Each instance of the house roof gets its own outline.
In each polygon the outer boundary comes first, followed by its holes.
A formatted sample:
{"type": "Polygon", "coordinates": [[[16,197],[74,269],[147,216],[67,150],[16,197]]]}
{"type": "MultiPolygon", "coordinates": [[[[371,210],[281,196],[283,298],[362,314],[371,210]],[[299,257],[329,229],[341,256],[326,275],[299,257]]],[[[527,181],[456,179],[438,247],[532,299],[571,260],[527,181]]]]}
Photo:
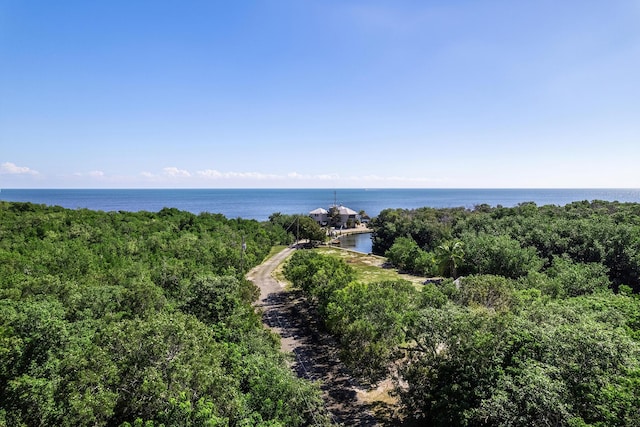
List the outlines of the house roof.
{"type": "Polygon", "coordinates": [[[347,207],[343,206],[340,206],[337,208],[340,215],[357,215],[357,212],[347,207]]]}
{"type": "Polygon", "coordinates": [[[308,213],[311,215],[326,214],[328,213],[328,211],[322,208],[318,208],[308,213]]]}

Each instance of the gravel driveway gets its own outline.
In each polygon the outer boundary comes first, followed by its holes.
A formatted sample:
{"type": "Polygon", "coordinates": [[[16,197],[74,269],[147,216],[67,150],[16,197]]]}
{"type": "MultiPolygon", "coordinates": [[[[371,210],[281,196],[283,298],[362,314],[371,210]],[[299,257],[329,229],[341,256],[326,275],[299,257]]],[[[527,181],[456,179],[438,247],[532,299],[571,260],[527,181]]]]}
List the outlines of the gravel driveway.
{"type": "Polygon", "coordinates": [[[324,395],[327,409],[331,412],[336,423],[354,426],[374,426],[378,424],[365,404],[359,400],[357,395],[358,387],[339,360],[335,343],[331,337],[318,323],[316,314],[299,292],[295,291],[285,290],[285,285],[273,278],[273,272],[295,249],[287,248],[253,269],[246,275],[260,290],[260,296],[256,305],[262,311],[264,324],[280,336],[282,351],[293,354],[291,366],[298,376],[319,382],[324,395]]]}

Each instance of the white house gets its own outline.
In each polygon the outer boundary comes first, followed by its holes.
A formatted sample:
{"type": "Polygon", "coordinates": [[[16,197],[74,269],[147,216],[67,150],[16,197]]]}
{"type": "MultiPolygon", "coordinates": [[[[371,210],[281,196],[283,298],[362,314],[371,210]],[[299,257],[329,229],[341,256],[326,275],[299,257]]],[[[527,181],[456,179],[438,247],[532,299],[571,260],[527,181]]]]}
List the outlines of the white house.
{"type": "MultiPolygon", "coordinates": [[[[347,207],[341,205],[339,206],[331,206],[330,211],[336,210],[337,214],[335,217],[335,222],[333,225],[338,228],[355,227],[358,215],[357,212],[347,207]]],[[[322,208],[318,208],[310,212],[309,215],[312,218],[322,226],[327,225],[331,220],[332,215],[329,211],[322,208]]]]}
{"type": "Polygon", "coordinates": [[[355,227],[356,223],[357,216],[357,212],[347,207],[341,205],[336,207],[338,211],[339,215],[339,223],[335,226],[343,228],[351,227],[355,227]]]}
{"type": "Polygon", "coordinates": [[[319,208],[314,210],[309,213],[309,216],[316,221],[319,225],[324,226],[328,224],[328,211],[322,208],[319,208]]]}

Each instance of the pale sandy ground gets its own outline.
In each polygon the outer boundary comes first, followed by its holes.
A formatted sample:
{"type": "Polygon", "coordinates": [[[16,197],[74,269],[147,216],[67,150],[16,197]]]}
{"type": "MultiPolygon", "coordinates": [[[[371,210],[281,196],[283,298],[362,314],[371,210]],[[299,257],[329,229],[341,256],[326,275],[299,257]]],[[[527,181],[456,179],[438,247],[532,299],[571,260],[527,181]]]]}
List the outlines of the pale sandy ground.
{"type": "Polygon", "coordinates": [[[368,228],[366,224],[360,224],[353,228],[339,229],[335,230],[336,235],[338,236],[350,234],[367,233],[369,233],[373,231],[369,228],[368,228]]]}

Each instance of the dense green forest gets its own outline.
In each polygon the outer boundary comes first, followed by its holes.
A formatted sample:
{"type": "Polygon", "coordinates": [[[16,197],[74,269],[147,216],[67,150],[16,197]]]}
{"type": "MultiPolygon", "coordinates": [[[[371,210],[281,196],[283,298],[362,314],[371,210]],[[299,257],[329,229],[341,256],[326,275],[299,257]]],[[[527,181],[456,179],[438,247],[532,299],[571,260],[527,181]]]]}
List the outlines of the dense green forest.
{"type": "MultiPolygon", "coordinates": [[[[434,278],[420,287],[401,280],[362,284],[346,261],[312,251],[297,251],[285,267],[285,275],[316,304],[327,328],[337,337],[342,359],[362,381],[374,384],[391,375],[403,423],[449,426],[530,425],[611,426],[640,426],[640,205],[603,202],[580,202],[561,207],[523,204],[513,208],[479,206],[474,209],[385,210],[372,221],[374,248],[400,269],[434,278]]],[[[2,201],[0,211],[0,426],[60,425],[65,426],[286,426],[327,424],[317,386],[294,377],[278,348],[278,339],[263,328],[252,306],[258,290],[243,278],[247,270],[262,261],[274,245],[291,242],[294,229],[303,237],[314,239],[319,230],[306,219],[276,213],[265,223],[205,213],[198,215],[167,208],[157,213],[99,212],[2,201]]]]}
{"type": "Polygon", "coordinates": [[[293,376],[279,350],[278,339],[264,329],[251,304],[258,294],[256,288],[244,279],[244,272],[264,259],[274,244],[288,243],[292,236],[276,222],[261,223],[209,214],[196,215],[167,208],[157,213],[99,212],[30,204],[0,202],[0,426],[296,426],[322,422],[322,405],[318,387],[293,376]]]}
{"type": "MultiPolygon", "coordinates": [[[[524,203],[513,208],[478,206],[473,210],[423,208],[415,210],[390,209],[382,211],[372,222],[374,252],[388,256],[394,264],[405,270],[431,276],[452,273],[451,268],[455,265],[457,274],[495,274],[511,278],[519,278],[535,272],[546,271],[553,274],[552,265],[570,263],[574,268],[582,270],[591,268],[605,273],[614,289],[621,285],[631,286],[636,293],[640,292],[640,204],[598,201],[588,202],[584,201],[561,206],[550,205],[538,207],[533,203],[524,203]],[[463,259],[456,255],[456,250],[465,252],[463,259]]],[[[584,290],[568,291],[577,295],[584,290]]]]}
{"type": "Polygon", "coordinates": [[[575,203],[560,207],[527,203],[512,208],[479,206],[474,209],[449,209],[385,210],[372,221],[374,248],[403,270],[434,278],[417,288],[409,282],[358,283],[352,268],[343,260],[313,251],[296,252],[285,267],[285,275],[316,304],[328,330],[337,337],[344,362],[362,379],[373,384],[390,375],[395,381],[395,391],[404,424],[445,426],[640,426],[640,205],[597,201],[575,203]]]}

